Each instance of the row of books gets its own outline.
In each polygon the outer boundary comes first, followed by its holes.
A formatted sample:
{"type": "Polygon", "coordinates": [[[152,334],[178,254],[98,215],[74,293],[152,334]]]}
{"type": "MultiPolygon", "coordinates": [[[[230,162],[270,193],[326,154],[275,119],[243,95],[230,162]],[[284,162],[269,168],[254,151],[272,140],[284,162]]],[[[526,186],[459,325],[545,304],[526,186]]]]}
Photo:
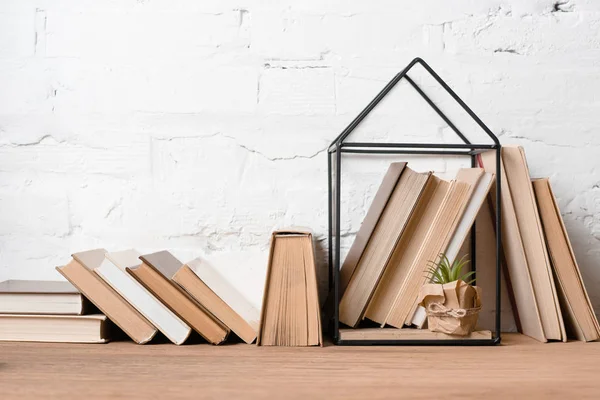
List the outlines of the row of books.
{"type": "Polygon", "coordinates": [[[262,314],[206,260],[199,258],[183,264],[168,251],[142,255],[134,250],[111,252],[99,249],[75,253],[68,264],[56,269],[69,281],[7,281],[0,283],[0,341],[23,341],[105,343],[118,332],[112,323],[138,344],[149,343],[159,331],[174,344],[181,345],[196,331],[211,344],[222,344],[231,332],[247,343],[278,346],[313,346],[323,344],[312,233],[298,230],[277,231],[273,234],[263,301],[262,314]]]}
{"type": "Polygon", "coordinates": [[[225,341],[231,331],[246,343],[252,343],[257,337],[259,313],[217,270],[200,257],[184,264],[167,251],[143,255],[134,250],[110,252],[100,248],[73,254],[70,263],[56,269],[69,281],[7,281],[0,283],[0,340],[105,343],[117,331],[111,328],[110,320],[137,344],[149,343],[159,331],[174,344],[183,344],[195,330],[209,343],[219,344],[225,341]]]}
{"type": "MultiPolygon", "coordinates": [[[[404,163],[391,163],[342,266],[340,277],[341,298],[339,312],[340,322],[355,329],[365,319],[375,322],[381,327],[406,328],[424,328],[427,314],[417,303],[419,288],[427,282],[427,265],[444,253],[451,262],[464,253],[471,228],[477,218],[496,210],[495,191],[496,151],[480,154],[480,168],[462,168],[453,180],[447,182],[429,172],[421,173],[412,170],[404,163]]],[[[501,153],[503,269],[518,325],[523,333],[541,341],[567,339],[567,330],[580,340],[597,340],[600,336],[600,328],[587,294],[555,199],[547,179],[531,180],[523,149],[518,146],[504,146],[501,153]]],[[[494,277],[495,263],[494,257],[487,265],[477,265],[477,276],[494,277]]],[[[360,338],[378,339],[388,337],[370,327],[362,332],[360,338]]],[[[340,336],[357,337],[351,329],[342,329],[340,336]]],[[[494,290],[492,286],[483,290],[494,290]]]]}

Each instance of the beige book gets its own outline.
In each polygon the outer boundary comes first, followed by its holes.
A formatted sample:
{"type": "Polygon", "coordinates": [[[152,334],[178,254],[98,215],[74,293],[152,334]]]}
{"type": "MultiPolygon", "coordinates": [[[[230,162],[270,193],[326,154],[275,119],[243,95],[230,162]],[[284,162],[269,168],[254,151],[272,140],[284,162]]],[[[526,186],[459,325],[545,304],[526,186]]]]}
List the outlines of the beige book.
{"type": "Polygon", "coordinates": [[[275,231],[272,236],[270,252],[257,341],[257,345],[282,346],[315,346],[322,345],[322,336],[320,310],[316,277],[316,269],[312,236],[309,232],[295,230],[275,231]]]}
{"type": "Polygon", "coordinates": [[[0,314],[0,341],[35,342],[91,343],[106,343],[110,337],[109,321],[105,315],[34,315],[20,315],[0,314]]]}
{"type": "Polygon", "coordinates": [[[376,193],[358,232],[340,270],[339,292],[343,295],[364,251],[371,236],[394,190],[407,163],[405,162],[399,162],[397,163],[391,163],[376,193]]]}
{"type": "Polygon", "coordinates": [[[229,329],[224,325],[201,305],[192,298],[171,279],[183,264],[168,251],[161,251],[156,253],[140,256],[142,263],[134,267],[127,267],[126,270],[139,282],[152,293],[184,321],[209,342],[213,344],[219,344],[225,341],[229,333],[229,329]]]}
{"type": "Polygon", "coordinates": [[[549,181],[545,178],[533,180],[533,186],[536,197],[542,223],[554,273],[565,319],[569,332],[579,340],[586,341],[592,341],[600,339],[600,327],[585,287],[558,206],[549,181]]]}
{"type": "Polygon", "coordinates": [[[515,207],[515,211],[528,265],[546,339],[551,340],[566,340],[566,335],[558,298],[554,281],[535,197],[523,148],[519,146],[502,146],[502,157],[515,207]]]}
{"type": "Polygon", "coordinates": [[[260,314],[258,310],[234,287],[206,260],[197,258],[180,267],[173,277],[173,281],[177,283],[198,302],[202,305],[240,338],[249,344],[256,339],[260,314]]]}
{"type": "MultiPolygon", "coordinates": [[[[501,206],[502,228],[502,243],[510,284],[517,309],[518,323],[523,334],[542,342],[547,341],[543,328],[531,277],[518,223],[512,191],[506,173],[502,156],[500,160],[501,182],[501,206]]],[[[485,170],[491,172],[496,172],[496,151],[489,151],[481,154],[481,161],[485,170]]],[[[490,196],[494,210],[497,206],[496,201],[496,196],[490,196]]]]}
{"type": "Polygon", "coordinates": [[[432,332],[425,329],[421,329],[405,328],[401,329],[391,328],[360,328],[356,329],[340,329],[340,340],[429,340],[489,340],[493,338],[490,330],[477,330],[466,336],[458,337],[437,332],[432,332]]]}
{"type": "MultiPolygon", "coordinates": [[[[477,326],[482,329],[495,330],[496,324],[496,247],[495,214],[492,214],[489,202],[487,202],[481,208],[476,220],[476,272],[477,286],[481,288],[482,296],[482,308],[479,314],[477,326]]],[[[518,332],[516,318],[513,312],[513,305],[514,299],[511,300],[512,292],[508,290],[509,285],[506,278],[506,267],[504,262],[501,277],[501,326],[502,332],[518,332]]],[[[496,195],[493,191],[491,195],[496,195]]]]}
{"type": "Polygon", "coordinates": [[[400,290],[408,276],[412,262],[418,254],[422,243],[425,239],[439,209],[447,193],[451,187],[450,183],[435,176],[431,176],[407,226],[405,232],[400,239],[394,250],[389,263],[378,285],[365,313],[365,317],[384,326],[389,312],[393,305],[400,290]]]}
{"type": "MultiPolygon", "coordinates": [[[[491,173],[485,173],[481,168],[469,168],[460,170],[457,175],[457,180],[466,182],[472,185],[472,191],[470,198],[463,214],[454,232],[451,237],[446,249],[445,254],[450,263],[454,262],[467,239],[478,213],[486,199],[492,184],[495,175],[491,173]]],[[[426,312],[424,307],[418,306],[414,314],[412,320],[412,325],[422,328],[426,320],[426,312]]],[[[469,271],[465,267],[464,274],[469,271]]]]}
{"type": "Polygon", "coordinates": [[[144,344],[151,340],[157,332],[156,328],[133,307],[97,275],[92,271],[103,262],[106,252],[103,248],[72,254],[73,259],[65,266],[55,268],[60,273],[113,322],[138,344],[144,344]]]}
{"type": "Polygon", "coordinates": [[[68,282],[64,281],[9,280],[0,283],[0,314],[60,314],[80,315],[84,313],[88,307],[88,302],[82,294],[72,285],[68,282]]]}
{"type": "Polygon", "coordinates": [[[411,264],[408,276],[404,284],[400,289],[386,319],[387,324],[399,328],[412,322],[412,315],[416,309],[418,292],[420,288],[427,280],[427,269],[430,262],[438,260],[440,252],[444,252],[451,235],[455,229],[468,201],[472,189],[470,184],[464,182],[452,181],[451,186],[447,194],[421,247],[417,256],[411,264]]]}
{"type": "Polygon", "coordinates": [[[340,301],[339,316],[340,321],[348,326],[355,327],[362,318],[369,302],[397,244],[423,192],[431,173],[418,173],[406,167],[389,199],[356,267],[348,285],[340,301]]]}
{"type": "Polygon", "coordinates": [[[100,266],[93,270],[97,274],[170,340],[175,344],[179,345],[185,342],[191,332],[191,328],[151,293],[132,276],[126,272],[126,268],[138,266],[142,261],[139,259],[140,253],[133,249],[107,253],[103,261],[100,266]]]}

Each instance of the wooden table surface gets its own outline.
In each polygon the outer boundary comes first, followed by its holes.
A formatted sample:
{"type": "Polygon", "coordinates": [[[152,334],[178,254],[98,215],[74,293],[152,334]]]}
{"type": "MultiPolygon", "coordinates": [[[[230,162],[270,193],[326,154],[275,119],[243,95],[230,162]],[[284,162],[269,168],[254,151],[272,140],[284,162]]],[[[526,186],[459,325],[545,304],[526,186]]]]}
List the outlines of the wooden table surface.
{"type": "Polygon", "coordinates": [[[503,336],[503,345],[495,347],[338,347],[329,345],[323,348],[274,348],[240,344],[217,346],[203,344],[178,346],[167,344],[136,345],[130,342],[117,342],[101,345],[20,343],[0,343],[0,400],[45,398],[78,399],[169,399],[173,398],[256,399],[358,399],[459,397],[463,399],[517,398],[600,398],[600,343],[584,343],[578,342],[541,344],[523,336],[513,334],[503,336]]]}

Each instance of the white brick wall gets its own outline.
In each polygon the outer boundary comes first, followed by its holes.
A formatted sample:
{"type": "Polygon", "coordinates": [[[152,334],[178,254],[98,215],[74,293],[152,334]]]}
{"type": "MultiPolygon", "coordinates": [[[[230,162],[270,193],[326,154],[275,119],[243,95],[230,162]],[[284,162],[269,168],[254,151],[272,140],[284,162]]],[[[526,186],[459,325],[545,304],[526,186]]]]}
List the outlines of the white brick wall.
{"type": "MultiPolygon", "coordinates": [[[[0,0],[0,278],[59,278],[53,268],[65,262],[71,252],[99,246],[114,250],[137,246],[142,252],[168,248],[184,260],[204,254],[222,263],[236,283],[258,304],[263,281],[265,252],[272,229],[292,225],[312,227],[322,251],[326,243],[326,147],[387,81],[417,55],[426,59],[506,143],[519,143],[526,148],[533,176],[551,176],[594,306],[600,311],[600,143],[599,134],[600,1],[588,0],[373,1],[161,0],[156,1],[0,0]]],[[[407,85],[400,85],[355,134],[357,138],[453,141],[451,132],[407,85]]],[[[345,246],[351,242],[389,159],[371,158],[345,160],[343,228],[345,246]]],[[[416,78],[475,141],[484,137],[427,78],[415,71],[416,78]]],[[[413,166],[451,174],[459,164],[454,160],[410,159],[413,166]]]]}

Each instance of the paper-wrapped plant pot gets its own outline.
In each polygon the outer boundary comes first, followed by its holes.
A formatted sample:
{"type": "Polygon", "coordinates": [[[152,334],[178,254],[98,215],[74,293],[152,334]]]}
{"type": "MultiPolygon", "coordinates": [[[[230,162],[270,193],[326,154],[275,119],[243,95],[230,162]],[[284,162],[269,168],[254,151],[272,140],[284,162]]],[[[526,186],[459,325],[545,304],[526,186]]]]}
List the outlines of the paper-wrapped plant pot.
{"type": "Polygon", "coordinates": [[[430,331],[459,336],[467,336],[475,330],[481,305],[481,289],[475,286],[470,285],[461,280],[458,280],[444,284],[426,284],[421,287],[419,294],[419,304],[426,309],[428,325],[430,331]]]}

